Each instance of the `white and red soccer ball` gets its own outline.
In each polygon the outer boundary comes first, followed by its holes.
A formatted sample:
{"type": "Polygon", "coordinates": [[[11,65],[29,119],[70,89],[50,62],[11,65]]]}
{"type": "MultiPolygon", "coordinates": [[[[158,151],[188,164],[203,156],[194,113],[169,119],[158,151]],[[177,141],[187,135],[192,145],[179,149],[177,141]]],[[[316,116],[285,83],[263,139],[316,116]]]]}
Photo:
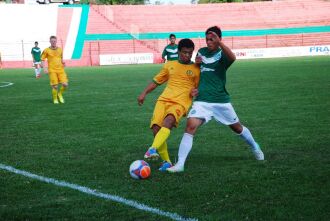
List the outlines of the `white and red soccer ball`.
{"type": "Polygon", "coordinates": [[[130,165],[129,172],[132,178],[137,179],[145,179],[149,177],[151,173],[150,167],[148,163],[142,160],[136,160],[130,165]]]}

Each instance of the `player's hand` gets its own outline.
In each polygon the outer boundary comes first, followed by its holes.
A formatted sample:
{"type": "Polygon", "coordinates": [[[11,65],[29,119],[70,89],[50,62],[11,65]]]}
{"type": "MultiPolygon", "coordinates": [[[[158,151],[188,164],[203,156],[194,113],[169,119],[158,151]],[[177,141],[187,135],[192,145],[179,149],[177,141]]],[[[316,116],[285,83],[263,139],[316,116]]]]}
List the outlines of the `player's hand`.
{"type": "Polygon", "coordinates": [[[215,41],[220,42],[221,40],[219,36],[214,32],[213,31],[209,31],[208,34],[211,34],[215,41]]]}
{"type": "Polygon", "coordinates": [[[63,67],[66,67],[66,63],[64,62],[62,62],[63,67]]]}
{"type": "Polygon", "coordinates": [[[198,90],[199,89],[196,88],[192,89],[190,94],[193,98],[194,97],[198,96],[198,90]]]}
{"type": "Polygon", "coordinates": [[[45,74],[49,74],[47,73],[49,72],[47,67],[44,67],[43,70],[45,74]]]}
{"type": "Polygon", "coordinates": [[[145,93],[141,93],[143,94],[140,94],[138,98],[137,97],[138,105],[141,106],[144,102],[146,94],[145,93]]]}
{"type": "Polygon", "coordinates": [[[196,56],[195,61],[196,64],[201,64],[202,62],[202,57],[200,56],[196,56]]]}

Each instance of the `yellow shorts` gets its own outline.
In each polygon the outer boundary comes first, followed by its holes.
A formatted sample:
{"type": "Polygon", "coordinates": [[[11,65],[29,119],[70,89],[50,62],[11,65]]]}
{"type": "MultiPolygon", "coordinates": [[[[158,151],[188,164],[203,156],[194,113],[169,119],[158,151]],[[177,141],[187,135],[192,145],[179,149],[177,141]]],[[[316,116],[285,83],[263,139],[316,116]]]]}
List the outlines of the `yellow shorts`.
{"type": "Polygon", "coordinates": [[[67,83],[68,81],[67,75],[64,70],[49,70],[49,73],[50,85],[56,85],[60,83],[67,83]]]}
{"type": "Polygon", "coordinates": [[[157,101],[155,106],[153,116],[151,120],[150,127],[151,129],[154,124],[155,124],[161,127],[163,126],[163,122],[166,116],[170,114],[171,114],[175,117],[176,121],[175,127],[176,126],[177,127],[179,122],[182,117],[186,115],[186,111],[184,107],[182,105],[175,103],[161,101],[157,101]]]}

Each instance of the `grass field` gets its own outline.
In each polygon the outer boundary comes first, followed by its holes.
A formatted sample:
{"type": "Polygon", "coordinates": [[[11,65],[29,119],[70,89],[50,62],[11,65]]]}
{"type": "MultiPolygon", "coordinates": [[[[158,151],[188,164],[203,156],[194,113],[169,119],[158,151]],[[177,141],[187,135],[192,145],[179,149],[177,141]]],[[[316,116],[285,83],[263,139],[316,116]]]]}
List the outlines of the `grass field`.
{"type": "MultiPolygon", "coordinates": [[[[182,216],[202,220],[330,220],[330,56],[314,57],[237,61],[228,72],[228,83],[227,88],[231,95],[233,104],[242,123],[248,127],[264,150],[266,162],[257,162],[249,151],[247,145],[227,128],[212,122],[200,128],[194,140],[194,146],[186,164],[185,172],[181,174],[168,174],[157,171],[158,163],[151,163],[152,173],[150,179],[141,181],[133,180],[127,171],[131,162],[142,157],[152,140],[152,134],[148,128],[155,100],[162,90],[163,86],[150,94],[142,108],[137,105],[136,98],[161,66],[155,65],[67,68],[70,80],[70,89],[65,95],[66,102],[63,106],[51,104],[51,94],[47,75],[36,81],[32,69],[0,70],[0,82],[14,82],[12,86],[0,88],[0,163],[36,174],[91,188],[104,193],[121,196],[155,208],[182,216]]],[[[45,183],[0,169],[0,220],[151,220],[172,220],[166,217],[130,207],[123,204],[99,198],[66,188],[45,183]]],[[[184,119],[179,127],[173,130],[168,142],[171,159],[175,160],[186,120],[184,119]]]]}

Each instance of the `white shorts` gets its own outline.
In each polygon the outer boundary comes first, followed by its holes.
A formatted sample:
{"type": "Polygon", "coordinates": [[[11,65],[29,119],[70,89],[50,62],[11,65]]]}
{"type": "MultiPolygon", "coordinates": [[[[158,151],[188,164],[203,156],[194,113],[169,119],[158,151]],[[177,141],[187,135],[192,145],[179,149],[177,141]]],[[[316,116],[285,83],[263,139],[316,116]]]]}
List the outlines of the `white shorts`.
{"type": "Polygon", "coordinates": [[[35,65],[41,64],[41,62],[33,62],[34,66],[35,65]]]}
{"type": "Polygon", "coordinates": [[[226,125],[231,125],[236,123],[239,122],[238,116],[237,116],[231,103],[209,103],[205,102],[195,101],[188,115],[188,118],[195,117],[193,118],[198,118],[204,120],[204,124],[205,124],[213,118],[218,122],[223,124],[226,125]]]}

